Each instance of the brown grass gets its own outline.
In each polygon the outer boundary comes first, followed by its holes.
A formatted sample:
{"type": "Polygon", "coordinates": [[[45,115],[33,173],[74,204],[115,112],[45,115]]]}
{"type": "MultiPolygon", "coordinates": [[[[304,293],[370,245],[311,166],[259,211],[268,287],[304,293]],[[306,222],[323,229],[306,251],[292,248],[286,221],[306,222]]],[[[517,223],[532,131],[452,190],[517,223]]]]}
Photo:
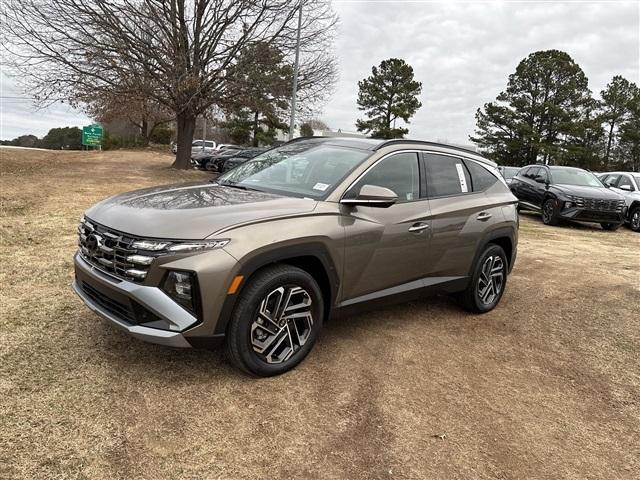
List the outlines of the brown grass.
{"type": "Polygon", "coordinates": [[[191,478],[318,478],[341,479],[427,478],[599,479],[638,478],[640,450],[640,236],[629,231],[605,232],[594,226],[544,227],[536,215],[522,215],[519,258],[500,307],[485,316],[466,315],[448,298],[428,299],[329,323],[313,352],[299,368],[285,376],[263,380],[250,379],[229,367],[220,352],[173,350],[136,341],[97,319],[70,290],[76,224],[84,209],[108,195],[149,185],[205,178],[205,173],[170,171],[170,156],[154,153],[22,152],[0,149],[2,166],[0,372],[0,478],[85,479],[141,478],[166,479],[191,478]]]}

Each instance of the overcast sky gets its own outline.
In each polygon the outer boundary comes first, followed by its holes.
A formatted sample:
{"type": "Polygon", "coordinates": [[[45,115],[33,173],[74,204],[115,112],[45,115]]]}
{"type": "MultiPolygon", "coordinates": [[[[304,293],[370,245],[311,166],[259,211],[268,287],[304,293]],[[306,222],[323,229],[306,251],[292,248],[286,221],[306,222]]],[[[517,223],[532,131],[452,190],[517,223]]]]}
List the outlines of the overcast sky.
{"type": "MultiPolygon", "coordinates": [[[[340,26],[335,48],[340,66],[340,78],[335,93],[320,117],[332,128],[353,131],[359,114],[356,103],[358,81],[370,74],[371,66],[389,57],[402,58],[413,66],[416,78],[423,83],[422,106],[409,125],[409,137],[468,144],[468,136],[473,133],[475,109],[494,98],[506,85],[508,75],[512,73],[520,60],[536,50],[557,49],[566,51],[585,70],[592,91],[597,94],[617,73],[640,85],[640,1],[553,1],[471,2],[333,1],[340,18],[340,26]]],[[[1,99],[0,138],[9,139],[29,132],[42,137],[50,127],[88,124],[89,118],[62,105],[35,113],[29,102],[6,97],[21,95],[9,78],[1,74],[1,99]]]]}

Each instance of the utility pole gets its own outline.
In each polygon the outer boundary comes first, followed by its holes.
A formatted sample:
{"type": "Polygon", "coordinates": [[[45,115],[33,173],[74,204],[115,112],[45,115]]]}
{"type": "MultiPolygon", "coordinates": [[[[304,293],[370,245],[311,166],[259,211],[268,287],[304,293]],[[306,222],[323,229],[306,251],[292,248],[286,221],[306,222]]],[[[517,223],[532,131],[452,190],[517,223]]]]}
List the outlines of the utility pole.
{"type": "Polygon", "coordinates": [[[300,39],[301,35],[302,13],[302,8],[303,0],[300,0],[299,8],[297,36],[295,59],[293,78],[293,82],[291,104],[291,110],[289,128],[288,139],[291,140],[293,139],[295,120],[295,116],[296,102],[299,67],[299,61],[300,39]]]}

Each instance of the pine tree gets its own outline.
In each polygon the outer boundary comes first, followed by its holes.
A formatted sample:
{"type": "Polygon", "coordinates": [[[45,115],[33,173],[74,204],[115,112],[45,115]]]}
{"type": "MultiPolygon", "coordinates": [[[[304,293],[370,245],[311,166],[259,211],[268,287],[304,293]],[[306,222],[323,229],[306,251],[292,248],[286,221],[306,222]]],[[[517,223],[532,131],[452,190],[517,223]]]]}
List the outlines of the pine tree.
{"type": "Polygon", "coordinates": [[[392,58],[382,61],[379,67],[373,66],[371,76],[358,82],[359,90],[357,103],[359,109],[365,112],[367,120],[357,119],[356,126],[359,131],[365,132],[376,138],[401,138],[409,132],[407,128],[396,127],[396,121],[401,118],[406,124],[422,105],[418,98],[422,90],[422,83],[414,80],[413,68],[401,59],[392,58]]]}
{"type": "Polygon", "coordinates": [[[565,139],[579,134],[579,120],[592,100],[586,76],[580,67],[567,53],[556,50],[533,52],[527,58],[523,59],[509,78],[507,89],[498,95],[496,101],[486,104],[476,115],[477,122],[476,135],[470,138],[490,157],[497,161],[514,165],[523,165],[537,162],[554,163],[561,159],[566,146],[565,139]]]}

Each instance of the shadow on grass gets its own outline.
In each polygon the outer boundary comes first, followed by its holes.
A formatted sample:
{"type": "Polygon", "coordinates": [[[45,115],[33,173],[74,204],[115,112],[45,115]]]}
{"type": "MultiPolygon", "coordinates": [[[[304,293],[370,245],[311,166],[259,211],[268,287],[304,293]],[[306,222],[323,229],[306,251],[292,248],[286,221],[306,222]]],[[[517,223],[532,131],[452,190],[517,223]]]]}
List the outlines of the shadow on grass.
{"type": "MultiPolygon", "coordinates": [[[[227,378],[250,378],[232,367],[227,359],[224,343],[214,350],[173,348],[144,342],[135,338],[99,319],[89,318],[90,314],[80,317],[88,322],[97,321],[92,336],[97,344],[94,353],[94,358],[98,363],[107,362],[115,372],[124,372],[128,376],[142,375],[146,382],[150,380],[170,384],[188,384],[221,380],[227,378]]],[[[443,322],[450,322],[454,325],[467,321],[474,316],[462,310],[453,298],[448,296],[431,296],[407,302],[364,310],[356,314],[342,314],[331,319],[324,324],[320,339],[324,350],[330,351],[337,347],[343,339],[354,339],[359,343],[365,343],[369,337],[383,335],[390,330],[400,330],[418,320],[425,329],[443,322]]]]}

